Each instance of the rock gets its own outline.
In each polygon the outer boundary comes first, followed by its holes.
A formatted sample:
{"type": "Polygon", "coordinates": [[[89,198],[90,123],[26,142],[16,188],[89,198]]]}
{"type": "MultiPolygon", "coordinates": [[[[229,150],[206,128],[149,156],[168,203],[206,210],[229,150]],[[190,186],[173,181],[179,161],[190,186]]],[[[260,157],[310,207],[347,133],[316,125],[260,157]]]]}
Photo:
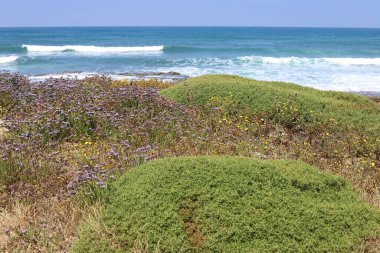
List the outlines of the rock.
{"type": "Polygon", "coordinates": [[[175,75],[173,76],[182,75],[180,73],[172,71],[171,71],[166,74],[171,75],[175,75]]]}

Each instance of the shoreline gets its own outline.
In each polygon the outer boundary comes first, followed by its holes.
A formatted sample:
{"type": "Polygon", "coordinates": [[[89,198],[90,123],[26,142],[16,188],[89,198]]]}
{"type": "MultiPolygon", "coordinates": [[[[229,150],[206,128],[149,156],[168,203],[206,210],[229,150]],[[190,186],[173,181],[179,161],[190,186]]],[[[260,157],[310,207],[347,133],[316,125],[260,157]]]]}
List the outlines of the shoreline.
{"type": "Polygon", "coordinates": [[[37,75],[26,75],[30,81],[35,82],[42,82],[51,78],[56,79],[76,79],[81,80],[89,77],[100,76],[105,76],[118,81],[123,80],[133,81],[144,80],[150,80],[155,79],[164,82],[176,82],[184,80],[190,78],[190,76],[184,75],[180,73],[172,71],[166,72],[134,72],[136,71],[131,72],[113,73],[98,73],[67,71],[60,73],[45,74],[37,75]]]}
{"type": "MultiPolygon", "coordinates": [[[[119,73],[92,73],[76,71],[65,71],[61,73],[44,74],[36,75],[26,75],[30,81],[35,82],[42,82],[47,80],[51,78],[56,79],[76,79],[81,80],[89,77],[100,76],[105,76],[118,81],[126,80],[127,81],[150,80],[154,79],[160,81],[167,83],[174,83],[182,81],[193,77],[186,75],[174,71],[164,72],[137,72],[135,71],[119,73]]],[[[351,91],[331,90],[327,91],[346,92],[364,96],[377,103],[380,103],[380,91],[351,91]]],[[[300,84],[296,84],[301,86],[310,87],[300,84]]]]}

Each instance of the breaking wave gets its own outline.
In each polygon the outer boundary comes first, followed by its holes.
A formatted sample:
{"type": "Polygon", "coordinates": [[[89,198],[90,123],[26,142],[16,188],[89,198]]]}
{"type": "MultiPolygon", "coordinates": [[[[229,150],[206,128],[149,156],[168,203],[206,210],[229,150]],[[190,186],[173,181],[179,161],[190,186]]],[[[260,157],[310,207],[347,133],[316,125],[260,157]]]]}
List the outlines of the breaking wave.
{"type": "Polygon", "coordinates": [[[54,46],[32,45],[22,45],[28,52],[37,53],[46,53],[69,52],[74,52],[92,54],[107,54],[140,53],[147,53],[162,52],[165,46],[147,46],[125,47],[108,47],[92,46],[76,45],[54,46]]]}
{"type": "Polygon", "coordinates": [[[0,56],[0,64],[4,64],[13,62],[17,60],[18,58],[18,56],[0,56]]]}

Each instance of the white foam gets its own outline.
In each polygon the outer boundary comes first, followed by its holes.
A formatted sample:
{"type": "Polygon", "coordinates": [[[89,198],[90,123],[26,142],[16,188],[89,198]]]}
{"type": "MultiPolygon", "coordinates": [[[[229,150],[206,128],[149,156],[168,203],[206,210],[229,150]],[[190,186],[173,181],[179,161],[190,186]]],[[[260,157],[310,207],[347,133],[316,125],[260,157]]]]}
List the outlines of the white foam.
{"type": "Polygon", "coordinates": [[[324,60],[332,64],[340,65],[344,65],[348,66],[353,65],[380,65],[380,58],[321,58],[324,60]]]}
{"type": "Polygon", "coordinates": [[[27,77],[32,81],[37,82],[46,80],[50,78],[54,78],[61,79],[59,78],[70,79],[76,79],[81,80],[87,78],[85,77],[89,77],[97,75],[97,73],[83,72],[79,73],[56,73],[44,75],[31,76],[27,77]]]}
{"type": "Polygon", "coordinates": [[[300,63],[308,60],[307,58],[293,57],[270,57],[252,56],[245,56],[241,57],[237,57],[237,60],[239,60],[246,63],[255,63],[274,64],[283,64],[300,63]]]}
{"type": "Polygon", "coordinates": [[[19,58],[16,56],[0,56],[0,64],[4,64],[13,62],[17,60],[19,58]]]}
{"type": "MultiPolygon", "coordinates": [[[[225,57],[214,57],[198,58],[196,57],[167,59],[152,66],[148,63],[137,71],[154,72],[165,72],[174,71],[189,76],[197,76],[205,74],[235,74],[260,80],[290,82],[325,90],[354,91],[365,91],[380,92],[380,58],[317,58],[295,57],[273,57],[251,56],[229,58],[225,57]]],[[[83,73],[66,74],[68,73],[43,76],[31,77],[31,79],[38,80],[46,79],[50,77],[59,78],[76,78],[80,79],[95,73],[83,73]]],[[[109,73],[123,73],[136,71],[135,66],[117,66],[116,69],[108,69],[109,73]]],[[[110,77],[116,79],[140,79],[140,76],[111,75],[110,77]]]]}
{"type": "Polygon", "coordinates": [[[61,79],[61,78],[65,79],[82,80],[89,77],[93,77],[99,75],[103,75],[110,78],[114,80],[131,80],[129,81],[138,80],[147,80],[158,79],[164,82],[171,82],[176,79],[175,78],[167,76],[149,75],[144,76],[142,77],[137,75],[111,74],[106,74],[90,72],[80,72],[76,73],[75,72],[71,73],[58,73],[42,75],[31,76],[27,77],[33,82],[37,82],[44,81],[51,78],[57,79],[61,79]]]}
{"type": "Polygon", "coordinates": [[[250,63],[276,64],[290,64],[294,65],[301,64],[329,64],[346,66],[365,65],[371,66],[376,65],[380,65],[380,58],[325,58],[327,57],[321,58],[317,58],[295,57],[272,57],[250,56],[244,56],[242,57],[237,57],[237,59],[243,62],[250,63]]]}
{"type": "Polygon", "coordinates": [[[28,52],[37,53],[55,53],[60,52],[71,51],[80,53],[95,54],[110,54],[131,53],[147,53],[162,52],[165,46],[158,46],[124,47],[108,47],[90,46],[76,45],[54,46],[30,45],[22,45],[22,47],[27,49],[28,52]]]}
{"type": "Polygon", "coordinates": [[[190,76],[197,76],[205,74],[235,74],[256,79],[270,81],[281,81],[290,82],[325,90],[352,91],[371,91],[380,92],[380,70],[377,64],[378,58],[313,58],[291,57],[275,57],[243,56],[245,57],[227,58],[190,58],[172,61],[171,66],[156,69],[161,72],[174,71],[190,76]]]}

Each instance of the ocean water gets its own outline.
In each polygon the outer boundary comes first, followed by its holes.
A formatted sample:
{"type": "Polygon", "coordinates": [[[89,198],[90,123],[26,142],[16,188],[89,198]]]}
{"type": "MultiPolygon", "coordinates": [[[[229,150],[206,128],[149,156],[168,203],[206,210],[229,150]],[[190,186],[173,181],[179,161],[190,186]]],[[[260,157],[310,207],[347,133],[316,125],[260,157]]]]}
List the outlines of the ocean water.
{"type": "MultiPolygon", "coordinates": [[[[132,78],[143,75],[156,76],[155,72],[178,72],[184,76],[197,76],[205,74],[221,73],[234,74],[261,80],[285,81],[327,90],[380,92],[380,29],[286,28],[200,27],[93,27],[81,28],[0,28],[0,70],[19,72],[37,80],[49,77],[82,77],[96,73],[109,75],[118,78],[132,78]]],[[[171,75],[163,75],[169,79],[171,75]]]]}

